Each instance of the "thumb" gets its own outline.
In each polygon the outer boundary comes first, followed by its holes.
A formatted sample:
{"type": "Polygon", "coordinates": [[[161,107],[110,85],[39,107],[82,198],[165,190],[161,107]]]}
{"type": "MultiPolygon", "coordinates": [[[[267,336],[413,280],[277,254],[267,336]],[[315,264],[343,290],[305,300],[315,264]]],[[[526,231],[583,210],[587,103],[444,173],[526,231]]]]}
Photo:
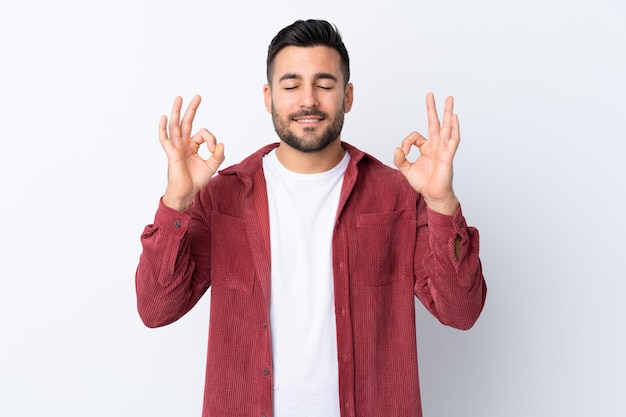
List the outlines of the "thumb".
{"type": "Polygon", "coordinates": [[[225,159],[224,148],[223,143],[217,143],[214,148],[210,157],[207,161],[208,166],[213,174],[216,173],[219,167],[225,159]]]}
{"type": "Polygon", "coordinates": [[[402,173],[406,175],[406,172],[409,168],[411,164],[406,158],[405,154],[402,148],[398,147],[397,147],[394,152],[394,156],[393,161],[395,165],[402,173]]]}

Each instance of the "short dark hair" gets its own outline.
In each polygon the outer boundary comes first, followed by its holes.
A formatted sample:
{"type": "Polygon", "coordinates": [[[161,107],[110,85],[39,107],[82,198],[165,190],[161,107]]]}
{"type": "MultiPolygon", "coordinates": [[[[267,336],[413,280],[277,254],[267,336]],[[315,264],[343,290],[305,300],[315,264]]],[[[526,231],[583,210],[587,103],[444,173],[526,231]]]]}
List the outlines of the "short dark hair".
{"type": "Polygon", "coordinates": [[[344,85],[347,85],[350,77],[349,60],[348,52],[342,40],[342,38],[336,26],[324,20],[318,20],[311,19],[307,20],[298,20],[292,24],[280,30],[270,43],[268,50],[266,68],[268,83],[271,83],[271,78],[273,74],[274,60],[277,54],[284,48],[288,46],[310,47],[317,46],[326,46],[334,49],[339,53],[341,69],[344,79],[344,85]]]}

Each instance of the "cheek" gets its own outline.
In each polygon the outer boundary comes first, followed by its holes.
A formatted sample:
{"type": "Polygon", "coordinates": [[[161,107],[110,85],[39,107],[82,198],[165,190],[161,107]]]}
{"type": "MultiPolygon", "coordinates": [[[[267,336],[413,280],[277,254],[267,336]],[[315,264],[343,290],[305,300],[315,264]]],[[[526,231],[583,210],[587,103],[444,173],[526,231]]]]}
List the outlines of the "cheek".
{"type": "Polygon", "coordinates": [[[278,97],[274,96],[271,105],[274,110],[274,112],[279,114],[285,116],[298,110],[294,103],[293,100],[287,97],[278,97]]]}
{"type": "Polygon", "coordinates": [[[335,95],[331,97],[327,97],[327,100],[324,101],[324,103],[328,109],[332,109],[335,111],[342,110],[345,106],[346,103],[345,96],[341,95],[335,95]]]}

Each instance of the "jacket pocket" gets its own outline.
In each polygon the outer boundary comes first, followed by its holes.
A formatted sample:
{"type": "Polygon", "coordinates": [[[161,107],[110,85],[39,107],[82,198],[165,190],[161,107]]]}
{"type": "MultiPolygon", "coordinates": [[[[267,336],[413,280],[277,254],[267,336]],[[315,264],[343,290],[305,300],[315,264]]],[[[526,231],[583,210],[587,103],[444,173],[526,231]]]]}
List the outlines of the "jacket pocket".
{"type": "Polygon", "coordinates": [[[211,282],[214,287],[226,288],[248,292],[252,292],[254,281],[254,265],[244,221],[241,219],[214,212],[212,219],[211,258],[211,282]]]}
{"type": "Polygon", "coordinates": [[[410,268],[413,250],[415,246],[415,222],[408,210],[393,212],[357,215],[356,222],[356,269],[359,281],[367,285],[383,285],[394,281],[406,275],[410,268]]]}

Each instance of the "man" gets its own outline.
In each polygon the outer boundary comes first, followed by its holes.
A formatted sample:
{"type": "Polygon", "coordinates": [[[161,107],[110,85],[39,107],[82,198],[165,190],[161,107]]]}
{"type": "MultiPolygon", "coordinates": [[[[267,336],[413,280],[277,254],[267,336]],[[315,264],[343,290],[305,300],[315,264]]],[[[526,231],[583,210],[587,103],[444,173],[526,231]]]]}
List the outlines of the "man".
{"type": "Polygon", "coordinates": [[[428,139],[415,132],[406,137],[393,156],[397,171],[339,139],[345,115],[353,103],[348,54],[336,28],[323,20],[298,21],[280,31],[270,44],[267,60],[267,84],[264,88],[265,103],[281,142],[267,146],[214,177],[224,158],[224,148],[206,128],[192,136],[192,123],[201,99],[194,96],[181,120],[182,98],[175,98],[169,123],[164,115],[159,122],[159,137],[168,159],[168,184],[152,225],[147,226],[142,236],[143,249],[136,275],[138,310],[147,327],[169,325],[190,310],[211,285],[211,307],[203,416],[365,416],[421,416],[416,347],[414,297],[418,297],[428,310],[444,324],[466,330],[475,323],[484,305],[486,290],[478,254],[478,232],[467,226],[452,188],[452,161],[459,142],[459,122],[448,97],[440,125],[432,94],[427,95],[428,139]],[[413,145],[420,149],[420,156],[412,163],[405,157],[413,145]],[[206,161],[196,153],[203,143],[213,153],[206,161]]]}

